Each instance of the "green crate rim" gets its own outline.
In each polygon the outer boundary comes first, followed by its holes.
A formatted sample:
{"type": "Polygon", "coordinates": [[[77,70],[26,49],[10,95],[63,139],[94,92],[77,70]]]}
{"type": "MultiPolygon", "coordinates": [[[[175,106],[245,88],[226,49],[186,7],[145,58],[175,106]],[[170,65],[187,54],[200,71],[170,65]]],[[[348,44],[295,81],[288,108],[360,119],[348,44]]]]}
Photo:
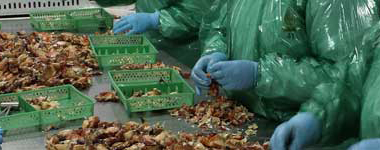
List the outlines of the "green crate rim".
{"type": "MultiPolygon", "coordinates": [[[[21,99],[25,99],[21,97],[22,95],[27,94],[35,93],[37,92],[49,90],[55,90],[64,88],[68,88],[74,90],[74,92],[79,93],[79,95],[85,99],[86,100],[86,104],[82,105],[79,106],[85,106],[94,105],[94,101],[90,100],[93,98],[88,97],[90,96],[85,95],[73,86],[74,85],[69,84],[69,85],[56,86],[52,87],[48,87],[35,90],[25,91],[26,92],[21,92],[17,95],[19,95],[21,99]]],[[[36,111],[42,112],[46,111],[50,111],[48,110],[37,110],[33,108],[36,111]]],[[[60,109],[59,107],[58,109],[60,109]]],[[[25,100],[26,102],[26,99],[25,100]]]]}
{"type": "MultiPolygon", "coordinates": [[[[182,82],[186,83],[189,88],[195,93],[194,89],[189,85],[185,79],[183,79],[181,75],[175,70],[171,68],[160,68],[156,69],[146,69],[142,71],[147,71],[145,72],[153,71],[168,71],[173,72],[178,79],[180,79],[180,82],[182,82]]],[[[141,72],[142,70],[110,70],[112,71],[108,71],[108,76],[111,82],[111,85],[114,85],[116,87],[118,86],[116,82],[115,82],[113,78],[113,74],[117,73],[121,73],[136,72],[141,72]]],[[[133,84],[137,84],[135,83],[130,83],[133,84]]],[[[152,81],[147,81],[150,82],[152,81]]],[[[141,82],[137,83],[138,84],[141,82]]]]}
{"type": "Polygon", "coordinates": [[[96,8],[85,8],[71,9],[55,10],[49,10],[37,11],[39,10],[30,11],[30,15],[31,17],[36,14],[44,13],[48,13],[61,12],[69,12],[83,10],[102,10],[108,13],[109,15],[109,13],[102,8],[98,7],[96,8]]]}

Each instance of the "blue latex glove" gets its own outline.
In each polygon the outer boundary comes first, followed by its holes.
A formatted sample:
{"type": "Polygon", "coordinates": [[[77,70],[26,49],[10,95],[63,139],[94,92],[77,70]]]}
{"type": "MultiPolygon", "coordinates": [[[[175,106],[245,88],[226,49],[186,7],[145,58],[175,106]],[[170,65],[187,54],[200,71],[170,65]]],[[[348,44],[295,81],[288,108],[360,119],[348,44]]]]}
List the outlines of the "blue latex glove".
{"type": "Polygon", "coordinates": [[[209,71],[209,66],[217,62],[227,60],[227,58],[225,54],[224,53],[216,52],[208,55],[206,55],[204,56],[199,59],[193,68],[191,73],[191,77],[194,82],[195,82],[196,88],[196,94],[199,95],[201,94],[201,89],[208,89],[210,84],[211,84],[211,79],[209,78],[207,78],[206,73],[208,69],[209,71]]]}
{"type": "Polygon", "coordinates": [[[380,138],[375,138],[377,139],[373,139],[363,140],[349,147],[349,150],[379,150],[380,148],[380,138]]]}
{"type": "Polygon", "coordinates": [[[123,32],[129,30],[131,30],[126,34],[128,35],[146,32],[147,30],[152,29],[157,29],[159,25],[159,17],[160,13],[157,11],[154,13],[137,13],[127,16],[122,17],[120,21],[116,22],[114,25],[113,32],[116,33],[123,32]]]}
{"type": "Polygon", "coordinates": [[[253,61],[243,60],[236,60],[232,61],[222,61],[214,64],[210,67],[209,71],[211,75],[211,77],[217,81],[224,89],[229,90],[240,90],[247,89],[253,87],[256,83],[257,79],[258,63],[253,61]]]}
{"type": "MultiPolygon", "coordinates": [[[[0,128],[0,144],[1,144],[3,143],[3,130],[4,129],[0,128]]],[[[0,150],[1,149],[1,145],[0,146],[0,150]]]]}
{"type": "Polygon", "coordinates": [[[319,120],[312,114],[307,112],[305,113],[300,113],[291,118],[289,121],[283,123],[276,128],[270,140],[271,149],[276,150],[299,150],[303,149],[307,146],[314,144],[317,142],[321,135],[321,126],[319,120]]]}

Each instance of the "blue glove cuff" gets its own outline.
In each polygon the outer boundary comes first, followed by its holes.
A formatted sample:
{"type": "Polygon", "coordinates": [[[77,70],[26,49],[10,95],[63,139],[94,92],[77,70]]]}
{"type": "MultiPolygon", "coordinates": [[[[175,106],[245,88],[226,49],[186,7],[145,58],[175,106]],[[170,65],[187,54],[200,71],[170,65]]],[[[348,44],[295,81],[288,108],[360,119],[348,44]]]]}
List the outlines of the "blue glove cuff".
{"type": "Polygon", "coordinates": [[[1,145],[3,142],[3,130],[4,129],[0,128],[0,150],[1,150],[1,145]]]}
{"type": "Polygon", "coordinates": [[[309,128],[311,131],[315,131],[313,136],[311,137],[314,137],[313,142],[317,142],[320,138],[321,137],[322,127],[321,122],[313,113],[309,112],[300,112],[294,117],[302,116],[303,120],[304,118],[305,123],[309,128]]]}
{"type": "Polygon", "coordinates": [[[152,23],[151,21],[151,25],[153,29],[158,29],[159,27],[160,21],[159,20],[160,12],[159,11],[155,11],[157,12],[153,13],[150,15],[152,23]]]}
{"type": "Polygon", "coordinates": [[[254,85],[251,87],[255,88],[257,86],[258,78],[258,64],[256,61],[253,66],[254,73],[253,74],[253,78],[254,80],[252,85],[254,85]]]}
{"type": "Polygon", "coordinates": [[[379,148],[380,146],[380,138],[372,138],[374,139],[369,139],[363,140],[351,146],[350,146],[348,150],[375,150],[379,148]]]}
{"type": "Polygon", "coordinates": [[[259,81],[261,78],[261,73],[260,75],[261,69],[262,65],[261,67],[261,63],[259,60],[257,63],[257,67],[256,70],[257,68],[256,72],[257,70],[256,75],[256,83],[254,84],[254,88],[256,88],[258,86],[259,82],[259,81]]]}
{"type": "Polygon", "coordinates": [[[227,60],[227,58],[225,54],[221,52],[215,52],[208,55],[213,55],[213,57],[217,58],[219,60],[227,60]]]}

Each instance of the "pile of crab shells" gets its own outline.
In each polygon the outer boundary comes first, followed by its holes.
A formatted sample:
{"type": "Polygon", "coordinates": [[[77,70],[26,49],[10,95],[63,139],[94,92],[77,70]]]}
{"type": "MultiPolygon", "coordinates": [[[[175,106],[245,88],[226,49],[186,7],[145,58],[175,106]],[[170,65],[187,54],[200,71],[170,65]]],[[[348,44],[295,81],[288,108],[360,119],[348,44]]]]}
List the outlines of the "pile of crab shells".
{"type": "Polygon", "coordinates": [[[99,66],[91,51],[88,37],[84,35],[77,35],[70,33],[56,33],[34,32],[28,34],[22,31],[15,34],[0,32],[0,93],[7,93],[16,92],[66,84],[73,84],[76,88],[83,89],[91,86],[92,76],[101,74],[101,72],[97,70],[99,66]]]}
{"type": "Polygon", "coordinates": [[[253,120],[254,114],[248,111],[248,109],[241,105],[237,105],[236,101],[229,100],[222,96],[218,96],[215,100],[209,101],[203,101],[194,106],[190,106],[184,105],[182,107],[175,109],[169,111],[171,116],[175,117],[182,118],[191,123],[196,124],[203,129],[212,129],[229,130],[229,126],[240,126],[253,120]]]}
{"type": "Polygon", "coordinates": [[[47,136],[46,141],[46,148],[49,150],[65,150],[69,149],[76,150],[198,150],[221,149],[257,150],[267,150],[269,146],[268,142],[261,144],[257,142],[248,142],[247,138],[240,134],[220,133],[216,134],[212,133],[207,134],[203,133],[188,133],[182,132],[175,134],[165,130],[159,123],[152,126],[146,123],[142,124],[130,121],[124,124],[112,122],[101,122],[98,117],[94,116],[83,122],[82,127],[78,129],[60,131],[56,134],[47,136]]]}
{"type": "Polygon", "coordinates": [[[99,102],[118,102],[120,98],[117,95],[115,91],[106,91],[108,92],[103,92],[99,93],[96,97],[95,95],[95,100],[99,102]]]}

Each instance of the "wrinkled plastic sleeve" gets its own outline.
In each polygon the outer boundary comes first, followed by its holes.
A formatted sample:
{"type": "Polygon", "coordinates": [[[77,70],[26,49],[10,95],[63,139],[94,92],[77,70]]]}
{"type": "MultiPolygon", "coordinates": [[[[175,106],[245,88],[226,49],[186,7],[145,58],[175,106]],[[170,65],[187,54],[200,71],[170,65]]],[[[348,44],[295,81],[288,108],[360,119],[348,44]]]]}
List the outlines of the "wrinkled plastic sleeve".
{"type": "Polygon", "coordinates": [[[226,36],[227,28],[226,30],[227,20],[227,0],[215,0],[213,4],[210,9],[210,12],[205,15],[202,21],[200,33],[199,31],[199,37],[201,41],[201,49],[203,50],[203,54],[201,55],[205,55],[210,54],[216,52],[220,52],[225,53],[228,57],[227,49],[226,36]]]}
{"type": "Polygon", "coordinates": [[[197,36],[199,31],[199,27],[201,23],[202,18],[209,9],[211,5],[211,0],[198,0],[194,1],[188,0],[183,0],[174,3],[169,6],[164,8],[160,10],[160,31],[163,36],[170,39],[185,38],[197,36]]]}
{"type": "Polygon", "coordinates": [[[325,59],[334,69],[330,70],[329,72],[339,75],[318,85],[312,95],[311,99],[301,106],[301,111],[312,112],[320,119],[323,125],[321,143],[337,144],[348,138],[357,136],[359,127],[360,115],[363,98],[363,91],[363,86],[366,80],[372,80],[367,77],[369,71],[370,65],[373,60],[374,43],[366,39],[373,39],[367,37],[370,28],[379,21],[378,14],[378,8],[375,1],[371,0],[357,0],[353,1],[339,0],[331,1],[318,0],[314,1],[309,1],[307,16],[307,25],[309,36],[313,51],[318,57],[318,59],[325,59]]]}

